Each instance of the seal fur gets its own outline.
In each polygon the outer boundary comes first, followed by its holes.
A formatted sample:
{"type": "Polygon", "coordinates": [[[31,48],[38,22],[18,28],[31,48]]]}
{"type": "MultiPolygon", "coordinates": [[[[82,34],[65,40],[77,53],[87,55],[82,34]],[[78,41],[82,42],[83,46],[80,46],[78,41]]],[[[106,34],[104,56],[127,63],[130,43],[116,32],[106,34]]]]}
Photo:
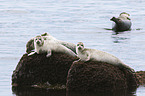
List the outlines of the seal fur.
{"type": "MultiPolygon", "coordinates": [[[[74,53],[76,53],[76,45],[72,43],[69,42],[66,42],[66,41],[61,41],[61,40],[59,40],[53,37],[54,37],[47,33],[41,34],[41,36],[47,38],[47,40],[52,40],[62,45],[73,51],[74,53]]],[[[32,52],[35,50],[35,47],[34,47],[34,39],[35,37],[30,39],[31,39],[27,42],[27,44],[26,44],[26,51],[28,54],[32,52]]],[[[36,36],[37,37],[37,36],[36,36]]]]}
{"type": "Polygon", "coordinates": [[[78,61],[85,61],[83,62],[90,61],[96,61],[105,62],[111,64],[115,66],[117,66],[122,69],[122,68],[126,68],[128,70],[132,72],[134,72],[134,70],[128,66],[126,65],[119,59],[113,55],[99,50],[93,49],[84,48],[84,44],[82,42],[78,42],[78,43],[76,47],[77,56],[80,58],[78,61]]]}
{"type": "Polygon", "coordinates": [[[119,16],[118,18],[114,17],[113,16],[110,20],[116,23],[114,24],[113,25],[112,30],[114,30],[116,32],[122,31],[126,31],[131,29],[131,24],[132,26],[131,20],[129,16],[130,16],[128,13],[124,12],[122,12],[119,16]]]}
{"type": "Polygon", "coordinates": [[[32,53],[28,54],[28,56],[33,55],[35,53],[39,54],[47,52],[45,53],[47,53],[46,57],[47,57],[51,56],[52,52],[52,51],[57,52],[59,52],[67,54],[75,57],[76,55],[74,52],[66,47],[55,41],[55,39],[46,38],[48,37],[46,36],[38,36],[34,38],[34,42],[35,52],[30,52],[32,53]]]}

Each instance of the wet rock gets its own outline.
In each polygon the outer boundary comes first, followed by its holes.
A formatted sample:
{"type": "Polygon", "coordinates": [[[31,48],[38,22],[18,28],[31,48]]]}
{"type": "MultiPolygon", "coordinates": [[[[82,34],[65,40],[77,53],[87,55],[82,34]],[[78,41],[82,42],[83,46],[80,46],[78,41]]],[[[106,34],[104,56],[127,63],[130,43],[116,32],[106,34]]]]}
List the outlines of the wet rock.
{"type": "Polygon", "coordinates": [[[139,81],[140,86],[141,85],[145,85],[145,71],[137,71],[136,74],[139,81]]]}
{"type": "Polygon", "coordinates": [[[67,74],[70,67],[72,63],[76,58],[69,56],[65,54],[59,53],[52,53],[52,56],[51,56],[47,58],[46,55],[47,54],[35,54],[31,56],[27,57],[29,56],[26,54],[23,55],[18,64],[16,68],[13,72],[12,77],[12,86],[36,86],[46,84],[49,86],[49,84],[52,88],[52,85],[65,85],[66,83],[67,74]]]}
{"type": "Polygon", "coordinates": [[[108,92],[106,91],[113,92],[119,90],[134,90],[136,89],[138,85],[138,81],[135,74],[129,72],[125,69],[120,70],[118,67],[106,63],[98,62],[85,62],[87,63],[81,62],[76,62],[74,63],[73,63],[68,73],[67,79],[67,83],[66,86],[68,93],[69,91],[78,92],[85,92],[89,91],[98,92],[103,91],[108,92]]]}
{"type": "Polygon", "coordinates": [[[38,88],[53,89],[63,89],[67,88],[68,91],[96,91],[94,92],[101,91],[109,91],[113,92],[113,91],[125,89],[132,90],[136,89],[138,85],[138,80],[136,77],[136,75],[129,72],[125,69],[120,70],[118,67],[106,63],[98,62],[85,62],[87,63],[81,62],[77,62],[73,63],[77,58],[72,57],[65,54],[59,53],[52,53],[52,56],[47,58],[45,54],[35,54],[33,55],[28,57],[25,53],[20,60],[16,68],[13,72],[12,77],[12,86],[16,86],[18,87],[25,86],[29,86],[38,88]]]}

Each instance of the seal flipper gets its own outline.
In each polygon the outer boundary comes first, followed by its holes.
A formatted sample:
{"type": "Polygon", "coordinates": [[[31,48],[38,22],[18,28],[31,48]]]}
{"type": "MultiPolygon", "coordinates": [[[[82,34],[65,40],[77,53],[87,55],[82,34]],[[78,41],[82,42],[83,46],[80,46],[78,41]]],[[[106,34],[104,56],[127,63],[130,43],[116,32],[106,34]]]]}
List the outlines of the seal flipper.
{"type": "Polygon", "coordinates": [[[52,53],[51,54],[51,50],[48,50],[47,53],[46,57],[50,57],[52,53]]]}
{"type": "Polygon", "coordinates": [[[121,64],[120,62],[119,67],[121,70],[124,69],[128,70],[130,73],[135,73],[135,70],[124,64],[121,64]]]}
{"type": "Polygon", "coordinates": [[[30,56],[36,53],[37,52],[32,52],[27,55],[30,56]]]}

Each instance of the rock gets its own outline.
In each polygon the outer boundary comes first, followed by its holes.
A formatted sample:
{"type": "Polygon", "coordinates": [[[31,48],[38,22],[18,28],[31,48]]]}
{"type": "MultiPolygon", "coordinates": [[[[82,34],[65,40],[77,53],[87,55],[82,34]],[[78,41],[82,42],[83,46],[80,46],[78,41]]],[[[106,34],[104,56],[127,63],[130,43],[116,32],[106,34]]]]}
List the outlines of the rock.
{"type": "Polygon", "coordinates": [[[141,85],[145,85],[145,71],[137,71],[136,74],[139,81],[140,86],[141,85]]]}
{"type": "Polygon", "coordinates": [[[49,89],[67,89],[67,91],[105,91],[113,92],[117,90],[127,89],[132,90],[136,89],[138,85],[138,81],[135,74],[129,72],[125,69],[120,70],[118,67],[106,63],[98,62],[85,62],[87,63],[81,62],[77,62],[73,63],[74,61],[78,59],[61,53],[52,53],[52,56],[51,56],[47,58],[45,54],[35,54],[31,56],[28,57],[25,53],[20,60],[16,68],[13,72],[12,77],[12,86],[23,87],[33,87],[49,89]]]}
{"type": "Polygon", "coordinates": [[[68,92],[72,91],[75,92],[86,92],[91,91],[96,92],[105,91],[114,92],[118,90],[135,90],[138,86],[138,81],[135,74],[129,72],[125,69],[120,70],[118,67],[106,63],[100,62],[85,62],[87,63],[81,62],[75,62],[71,67],[68,73],[67,80],[67,82],[66,87],[68,92]]]}
{"type": "Polygon", "coordinates": [[[63,88],[66,88],[62,85],[66,85],[66,80],[68,72],[69,69],[72,63],[76,58],[69,56],[65,54],[59,53],[52,53],[52,56],[51,56],[47,58],[46,55],[47,54],[35,54],[33,55],[28,57],[28,55],[26,54],[23,55],[18,64],[16,68],[13,72],[12,77],[12,86],[29,86],[38,87],[40,85],[41,89],[44,85],[46,88],[46,85],[51,86],[55,86],[55,87],[59,85],[60,86],[61,84],[63,88]]]}

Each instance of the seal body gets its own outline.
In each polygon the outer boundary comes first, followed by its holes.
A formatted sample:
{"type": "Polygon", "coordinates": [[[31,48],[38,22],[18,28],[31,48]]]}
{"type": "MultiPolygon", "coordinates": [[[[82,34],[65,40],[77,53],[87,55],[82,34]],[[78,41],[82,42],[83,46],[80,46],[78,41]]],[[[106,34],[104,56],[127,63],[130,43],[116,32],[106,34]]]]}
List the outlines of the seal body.
{"type": "Polygon", "coordinates": [[[130,15],[128,13],[124,12],[122,12],[118,18],[114,17],[113,16],[110,20],[114,22],[113,25],[112,30],[114,30],[116,32],[122,31],[126,31],[131,29],[131,24],[132,26],[131,19],[129,17],[130,15]]]}
{"type": "Polygon", "coordinates": [[[105,62],[116,65],[119,64],[117,65],[122,64],[122,61],[120,60],[116,57],[111,54],[104,52],[99,50],[93,49],[84,48],[84,46],[82,42],[79,42],[77,45],[76,51],[77,49],[76,53],[77,51],[77,56],[79,57],[81,61],[90,61],[88,60],[94,61],[98,61],[105,62]]]}
{"type": "MultiPolygon", "coordinates": [[[[76,52],[76,45],[72,43],[64,41],[59,40],[47,33],[41,34],[42,37],[47,38],[47,40],[57,42],[57,43],[62,45],[73,51],[75,54],[76,52]]],[[[35,37],[31,39],[27,42],[26,47],[26,52],[29,53],[35,50],[34,43],[34,39],[35,37]]],[[[36,35],[36,37],[37,37],[37,36],[36,35]]]]}
{"type": "Polygon", "coordinates": [[[120,68],[125,68],[132,72],[134,72],[134,70],[128,66],[126,65],[119,59],[113,55],[99,50],[93,49],[84,48],[84,44],[81,42],[79,42],[76,47],[77,56],[80,58],[79,61],[85,61],[83,62],[90,61],[96,61],[105,62],[111,64],[115,66],[118,66],[120,68]]]}
{"type": "MultiPolygon", "coordinates": [[[[28,54],[34,51],[35,51],[34,40],[35,36],[34,38],[32,38],[27,42],[26,47],[26,51],[28,54]]],[[[40,35],[43,36],[48,36],[52,38],[51,35],[50,35],[46,33],[40,35]]],[[[39,35],[38,34],[38,36],[39,36],[39,35]]],[[[37,37],[37,36],[36,35],[36,37],[37,37]]]]}
{"type": "Polygon", "coordinates": [[[72,56],[76,56],[76,54],[71,50],[64,46],[59,43],[54,39],[47,38],[47,35],[46,37],[44,36],[38,36],[34,38],[34,42],[35,52],[31,52],[31,53],[27,55],[33,55],[35,53],[39,54],[43,53],[47,53],[46,57],[52,56],[51,55],[52,51],[57,52],[59,52],[67,54],[72,56]]]}

